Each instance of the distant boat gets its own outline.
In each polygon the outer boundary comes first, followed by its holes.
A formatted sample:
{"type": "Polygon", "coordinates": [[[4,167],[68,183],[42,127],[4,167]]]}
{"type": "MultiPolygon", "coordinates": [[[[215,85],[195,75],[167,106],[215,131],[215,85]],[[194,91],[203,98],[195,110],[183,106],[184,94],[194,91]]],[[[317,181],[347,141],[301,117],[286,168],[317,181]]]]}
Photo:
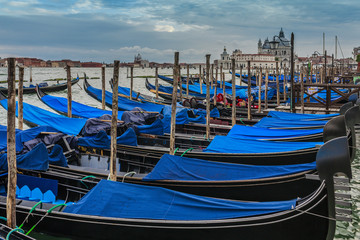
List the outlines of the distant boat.
{"type": "MultiPolygon", "coordinates": [[[[41,89],[47,92],[52,92],[59,91],[67,89],[67,82],[63,83],[54,84],[49,86],[46,82],[44,83],[42,83],[38,84],[40,89],[41,89]]],[[[26,94],[35,94],[36,92],[35,87],[36,89],[36,85],[29,84],[31,85],[28,87],[24,87],[23,89],[23,93],[26,94]]],[[[6,94],[8,93],[8,89],[4,87],[0,87],[0,91],[6,94]]],[[[72,80],[71,83],[73,85],[79,82],[79,78],[76,78],[72,80]]]]}

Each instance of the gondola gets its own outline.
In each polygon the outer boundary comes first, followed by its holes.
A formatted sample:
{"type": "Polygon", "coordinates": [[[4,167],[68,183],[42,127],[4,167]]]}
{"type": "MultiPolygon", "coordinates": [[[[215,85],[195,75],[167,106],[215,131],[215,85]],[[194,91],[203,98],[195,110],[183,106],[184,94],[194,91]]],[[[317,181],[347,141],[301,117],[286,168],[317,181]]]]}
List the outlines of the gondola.
{"type": "MultiPolygon", "coordinates": [[[[48,86],[40,86],[41,89],[47,92],[52,92],[59,91],[67,89],[67,84],[65,81],[64,83],[60,83],[48,86]]],[[[35,94],[36,92],[36,86],[34,85],[29,86],[31,87],[24,87],[23,89],[23,93],[26,94],[35,94]]],[[[0,87],[0,91],[6,94],[8,93],[8,89],[3,87],[0,87]]],[[[71,84],[73,85],[79,82],[80,79],[78,78],[71,80],[71,84]]]]}
{"type": "MultiPolygon", "coordinates": [[[[202,239],[206,240],[219,239],[236,239],[240,237],[246,239],[333,239],[336,228],[335,199],[333,177],[334,173],[342,173],[351,178],[351,167],[348,159],[347,142],[346,137],[330,141],[328,147],[320,150],[316,159],[321,183],[319,187],[308,196],[296,200],[277,202],[271,202],[272,210],[268,209],[270,203],[262,202],[243,202],[220,199],[214,199],[166,190],[161,188],[133,185],[108,181],[102,181],[79,201],[60,208],[53,208],[51,214],[46,212],[55,205],[49,204],[43,204],[43,208],[34,208],[27,223],[30,227],[42,219],[37,229],[41,231],[88,239],[118,239],[120,235],[122,239],[202,239]],[[246,205],[261,211],[254,213],[239,211],[239,207],[246,205]],[[160,197],[162,202],[157,202],[160,197]],[[102,213],[98,212],[102,209],[102,213]]],[[[19,200],[16,207],[17,219],[24,220],[35,203],[27,200],[19,200]]],[[[6,197],[0,197],[0,213],[5,215],[6,205],[6,197]]]]}
{"type": "MultiPolygon", "coordinates": [[[[213,151],[203,152],[202,149],[194,149],[191,153],[186,149],[179,149],[178,154],[182,154],[186,151],[187,156],[191,157],[216,161],[224,161],[236,163],[267,165],[272,165],[276,164],[281,165],[285,165],[289,164],[289,159],[291,159],[291,163],[294,164],[308,162],[312,161],[318,149],[314,144],[307,145],[303,143],[294,144],[286,143],[281,145],[290,145],[287,147],[293,146],[290,148],[294,149],[294,146],[305,145],[308,147],[296,147],[296,150],[278,151],[280,152],[274,151],[273,146],[267,146],[268,149],[273,149],[269,152],[256,150],[256,153],[247,151],[247,153],[240,152],[234,153],[228,150],[219,152],[213,151]]],[[[154,144],[150,137],[150,139],[146,139],[146,146],[127,146],[119,144],[118,147],[118,154],[125,159],[130,156],[135,158],[146,159],[147,162],[157,162],[163,154],[169,151],[166,147],[161,147],[153,146],[154,144]]],[[[255,144],[258,149],[265,144],[268,145],[272,145],[266,141],[248,140],[245,141],[241,140],[231,140],[228,144],[233,144],[237,143],[244,144],[255,144]]],[[[78,133],[84,125],[85,119],[79,119],[79,129],[75,129],[74,131],[78,133]]],[[[344,127],[340,125],[334,124],[334,129],[343,129],[344,127]]],[[[78,121],[75,119],[70,119],[64,118],[63,121],[78,121]]],[[[217,143],[225,141],[218,136],[217,139],[217,143]]],[[[62,132],[70,134],[69,129],[63,129],[62,132]]],[[[211,142],[213,146],[217,145],[215,138],[211,142]]],[[[344,136],[343,130],[339,132],[336,133],[341,135],[339,136],[344,136]]],[[[338,119],[343,119],[340,121],[344,121],[343,117],[339,115],[338,119]]],[[[98,149],[99,151],[103,151],[102,149],[98,149]]],[[[280,146],[280,143],[275,146],[280,146]]]]}

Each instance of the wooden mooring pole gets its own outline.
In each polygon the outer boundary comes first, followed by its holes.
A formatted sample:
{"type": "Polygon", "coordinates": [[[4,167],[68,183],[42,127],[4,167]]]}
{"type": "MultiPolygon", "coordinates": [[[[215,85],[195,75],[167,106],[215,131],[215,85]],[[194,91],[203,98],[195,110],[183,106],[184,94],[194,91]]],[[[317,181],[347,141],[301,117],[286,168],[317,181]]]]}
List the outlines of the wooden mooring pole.
{"type": "Polygon", "coordinates": [[[7,225],[12,228],[16,228],[16,195],[17,173],[16,156],[15,133],[15,126],[16,118],[15,120],[16,105],[15,96],[16,98],[15,85],[15,58],[8,58],[8,97],[7,128],[7,151],[8,173],[8,186],[6,211],[7,217],[7,225]]]}
{"type": "Polygon", "coordinates": [[[115,59],[114,63],[113,80],[113,87],[112,108],[111,129],[111,146],[110,167],[110,179],[111,181],[115,181],[117,180],[116,167],[117,145],[117,131],[118,109],[118,96],[119,74],[119,61],[115,59]]]}
{"type": "Polygon", "coordinates": [[[199,66],[199,76],[200,90],[201,95],[203,93],[202,88],[202,73],[201,68],[202,70],[200,63],[199,66]]]}
{"type": "Polygon", "coordinates": [[[294,35],[292,32],[291,37],[291,68],[290,72],[291,76],[291,104],[290,109],[291,107],[291,112],[295,113],[295,100],[294,77],[294,35]]]}
{"type": "Polygon", "coordinates": [[[248,61],[248,96],[247,94],[248,98],[248,119],[250,120],[252,119],[251,112],[252,99],[251,90],[251,75],[250,71],[251,63],[252,62],[248,61]]]}
{"type": "Polygon", "coordinates": [[[215,78],[214,93],[214,104],[215,108],[217,104],[216,95],[217,97],[217,93],[218,77],[218,67],[216,67],[215,72],[215,78]]]}
{"type": "Polygon", "coordinates": [[[206,139],[210,139],[210,56],[212,55],[208,54],[206,56],[206,90],[207,88],[206,95],[206,139]]]}
{"type": "Polygon", "coordinates": [[[240,86],[242,86],[242,72],[243,68],[241,64],[240,66],[240,86]]]}
{"type": "MultiPolygon", "coordinates": [[[[173,84],[172,103],[171,124],[170,131],[170,150],[169,154],[174,155],[175,153],[175,138],[176,118],[176,113],[177,93],[177,89],[179,77],[178,71],[179,61],[179,52],[175,52],[174,57],[173,80],[173,84]]],[[[201,75],[201,70],[200,73],[201,75]]]]}
{"type": "Polygon", "coordinates": [[[187,75],[186,90],[186,94],[188,98],[189,96],[189,82],[190,78],[189,69],[189,64],[187,64],[187,75]]]}
{"type": "Polygon", "coordinates": [[[232,62],[232,125],[233,127],[236,123],[236,94],[235,75],[235,60],[233,57],[232,62]]]}
{"type": "Polygon", "coordinates": [[[133,66],[131,66],[130,71],[131,78],[130,79],[130,96],[129,94],[131,101],[133,98],[132,99],[133,85],[133,66]]]}
{"type": "Polygon", "coordinates": [[[262,106],[261,102],[262,103],[261,99],[262,87],[262,69],[260,66],[259,75],[259,81],[258,79],[259,83],[258,96],[258,113],[262,112],[261,111],[261,104],[262,106]]]}
{"type": "Polygon", "coordinates": [[[105,110],[105,65],[103,65],[101,69],[102,75],[102,109],[105,110]]]}
{"type": "Polygon", "coordinates": [[[30,66],[30,82],[32,82],[33,81],[32,76],[32,66],[30,66]]]}
{"type": "Polygon", "coordinates": [[[24,68],[21,66],[19,66],[19,76],[18,93],[18,128],[21,130],[23,130],[23,90],[24,72],[24,68]]]}
{"type": "Polygon", "coordinates": [[[300,73],[300,81],[301,91],[300,95],[301,103],[301,112],[303,115],[304,111],[304,75],[302,71],[300,73]]]}
{"type": "Polygon", "coordinates": [[[156,98],[157,100],[159,96],[158,93],[159,86],[158,79],[158,66],[156,66],[155,69],[155,79],[156,93],[156,98]]]}
{"type": "Polygon", "coordinates": [[[268,109],[268,78],[269,72],[268,68],[266,68],[265,79],[265,109],[268,109]]]}
{"type": "Polygon", "coordinates": [[[280,62],[276,61],[276,83],[277,99],[277,106],[281,105],[280,104],[280,92],[279,79],[280,75],[279,77],[279,63],[280,62]]]}
{"type": "Polygon", "coordinates": [[[67,115],[70,119],[72,116],[72,93],[71,86],[72,88],[71,79],[71,68],[67,63],[66,67],[67,75],[67,100],[68,113],[67,115]]]}
{"type": "Polygon", "coordinates": [[[283,89],[283,100],[286,101],[287,99],[287,95],[286,97],[287,93],[286,91],[287,79],[287,70],[288,69],[284,68],[284,74],[283,89]]]}

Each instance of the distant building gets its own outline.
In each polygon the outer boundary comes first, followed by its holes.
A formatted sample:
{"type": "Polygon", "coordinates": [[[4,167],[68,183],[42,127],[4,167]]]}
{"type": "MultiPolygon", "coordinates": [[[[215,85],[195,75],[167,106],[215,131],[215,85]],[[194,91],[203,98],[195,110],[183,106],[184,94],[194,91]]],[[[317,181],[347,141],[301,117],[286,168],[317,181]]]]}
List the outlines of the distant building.
{"type": "Polygon", "coordinates": [[[280,62],[280,66],[289,68],[290,67],[291,47],[290,41],[286,38],[283,29],[281,28],[279,35],[275,35],[273,36],[272,41],[269,41],[267,37],[263,44],[260,38],[258,44],[258,53],[261,54],[269,54],[275,56],[275,60],[280,62]]]}
{"type": "Polygon", "coordinates": [[[97,67],[99,68],[103,66],[103,65],[102,63],[94,62],[82,62],[81,65],[81,67],[97,67]]]}
{"type": "Polygon", "coordinates": [[[224,47],[224,51],[223,52],[220,56],[220,60],[215,60],[215,64],[219,67],[222,66],[224,70],[225,69],[230,69],[232,68],[232,64],[231,59],[235,59],[235,68],[239,70],[240,67],[247,68],[247,62],[251,60],[251,68],[275,68],[275,64],[276,64],[274,56],[269,54],[243,54],[241,50],[237,49],[236,48],[230,56],[226,51],[226,47],[224,47]]]}
{"type": "Polygon", "coordinates": [[[149,61],[147,60],[142,59],[141,55],[140,54],[139,52],[136,56],[135,54],[134,61],[134,67],[139,67],[148,68],[149,66],[149,61]]]}

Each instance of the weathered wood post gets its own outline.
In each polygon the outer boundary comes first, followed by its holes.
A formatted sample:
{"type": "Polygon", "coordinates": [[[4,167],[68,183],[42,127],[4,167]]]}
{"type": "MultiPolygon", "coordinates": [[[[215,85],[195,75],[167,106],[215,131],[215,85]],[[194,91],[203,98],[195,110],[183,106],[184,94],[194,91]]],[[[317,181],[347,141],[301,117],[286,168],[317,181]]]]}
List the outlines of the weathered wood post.
{"type": "Polygon", "coordinates": [[[220,88],[222,88],[223,84],[222,85],[223,77],[223,66],[221,62],[220,69],[220,88]]]}
{"type": "Polygon", "coordinates": [[[115,181],[117,180],[116,167],[117,145],[117,133],[118,111],[118,96],[119,74],[119,61],[115,59],[114,63],[113,80],[113,89],[112,104],[112,108],[111,129],[111,146],[110,167],[110,179],[111,181],[115,181]]]}
{"type": "Polygon", "coordinates": [[[222,84],[223,83],[222,89],[223,88],[224,103],[225,103],[226,95],[225,80],[225,72],[221,73],[223,74],[222,78],[223,80],[222,84]]]}
{"type": "Polygon", "coordinates": [[[294,78],[294,35],[292,32],[291,37],[291,74],[290,72],[291,76],[291,106],[290,104],[291,112],[295,112],[295,99],[294,78]]]}
{"type": "Polygon", "coordinates": [[[30,66],[30,82],[32,82],[33,81],[32,76],[32,66],[30,66]]]}
{"type": "Polygon", "coordinates": [[[262,87],[262,69],[260,66],[259,73],[259,82],[258,97],[258,111],[260,114],[262,105],[261,103],[262,103],[261,99],[262,87]]]}
{"type": "Polygon", "coordinates": [[[186,85],[187,83],[186,88],[186,94],[188,98],[189,96],[189,82],[190,78],[189,71],[189,64],[187,64],[187,80],[186,85]]]}
{"type": "Polygon", "coordinates": [[[281,105],[280,104],[280,94],[279,79],[279,65],[278,67],[279,62],[277,60],[276,62],[276,83],[277,99],[277,106],[281,105]]]}
{"type": "Polygon", "coordinates": [[[265,79],[265,109],[268,109],[268,78],[269,72],[268,68],[266,68],[265,79]]]}
{"type": "Polygon", "coordinates": [[[181,72],[181,68],[179,64],[178,71],[179,81],[178,79],[179,94],[180,101],[181,103],[183,98],[182,93],[182,83],[181,72]]]}
{"type": "Polygon", "coordinates": [[[217,93],[218,77],[218,67],[216,67],[215,78],[214,94],[214,107],[216,107],[217,103],[216,99],[217,93]]]}
{"type": "Polygon", "coordinates": [[[214,66],[214,64],[211,64],[211,78],[210,76],[211,90],[213,88],[214,80],[214,75],[213,77],[214,73],[214,70],[213,72],[214,66]]]}
{"type": "Polygon", "coordinates": [[[302,71],[300,74],[300,81],[301,91],[300,95],[301,103],[301,112],[303,115],[304,111],[304,75],[302,71]]]}
{"type": "Polygon", "coordinates": [[[70,119],[72,116],[72,93],[71,86],[72,88],[71,79],[71,69],[70,65],[67,64],[66,66],[67,76],[67,100],[68,113],[67,115],[70,119]]]}
{"type": "Polygon", "coordinates": [[[19,66],[19,76],[18,93],[18,128],[21,130],[23,130],[23,90],[24,72],[24,68],[21,66],[19,66]]]}
{"type": "Polygon", "coordinates": [[[240,65],[240,86],[242,86],[242,73],[243,67],[244,66],[240,65]]]}
{"type": "Polygon", "coordinates": [[[16,156],[15,133],[15,121],[16,103],[15,96],[16,98],[15,85],[15,58],[8,58],[8,97],[7,128],[7,151],[8,173],[8,185],[7,202],[6,209],[7,221],[7,225],[12,228],[16,228],[16,195],[17,173],[16,156]]]}
{"type": "Polygon", "coordinates": [[[235,75],[235,60],[233,57],[232,62],[232,126],[236,125],[236,94],[235,75]]]}
{"type": "Polygon", "coordinates": [[[174,57],[174,61],[173,76],[174,76],[173,80],[173,84],[172,103],[171,124],[170,133],[170,150],[169,154],[174,155],[175,151],[175,138],[176,118],[176,113],[177,93],[177,89],[179,77],[178,73],[179,59],[179,52],[175,52],[174,57]]]}
{"type": "Polygon", "coordinates": [[[325,50],[325,58],[324,62],[325,60],[324,69],[324,73],[325,83],[327,84],[328,83],[327,72],[327,50],[325,50]]]}
{"type": "Polygon", "coordinates": [[[102,71],[102,109],[105,110],[105,65],[103,65],[101,69],[102,71]]]}
{"type": "Polygon", "coordinates": [[[206,139],[209,139],[210,137],[210,56],[212,55],[208,54],[206,56],[206,94],[206,139]]]}
{"type": "Polygon", "coordinates": [[[131,78],[130,79],[130,96],[129,94],[131,101],[133,98],[132,99],[133,85],[133,68],[135,67],[131,66],[130,71],[131,78]]]}
{"type": "Polygon", "coordinates": [[[199,76],[200,90],[201,95],[203,93],[202,88],[202,73],[201,68],[202,70],[200,63],[199,66],[199,76]]]}
{"type": "Polygon", "coordinates": [[[287,70],[288,69],[284,68],[284,74],[283,89],[283,100],[286,101],[287,99],[287,95],[286,97],[287,93],[286,91],[287,79],[287,70]]]}
{"type": "Polygon", "coordinates": [[[334,84],[335,79],[335,75],[334,62],[334,54],[332,54],[332,62],[331,75],[332,81],[334,84]]]}
{"type": "Polygon", "coordinates": [[[251,90],[251,77],[250,68],[251,63],[252,62],[248,61],[248,95],[247,93],[248,99],[248,119],[250,120],[252,119],[251,112],[252,99],[251,90]]]}
{"type": "Polygon", "coordinates": [[[156,94],[156,98],[157,100],[159,96],[158,93],[159,86],[158,81],[158,67],[156,64],[155,71],[155,80],[156,94]]]}

